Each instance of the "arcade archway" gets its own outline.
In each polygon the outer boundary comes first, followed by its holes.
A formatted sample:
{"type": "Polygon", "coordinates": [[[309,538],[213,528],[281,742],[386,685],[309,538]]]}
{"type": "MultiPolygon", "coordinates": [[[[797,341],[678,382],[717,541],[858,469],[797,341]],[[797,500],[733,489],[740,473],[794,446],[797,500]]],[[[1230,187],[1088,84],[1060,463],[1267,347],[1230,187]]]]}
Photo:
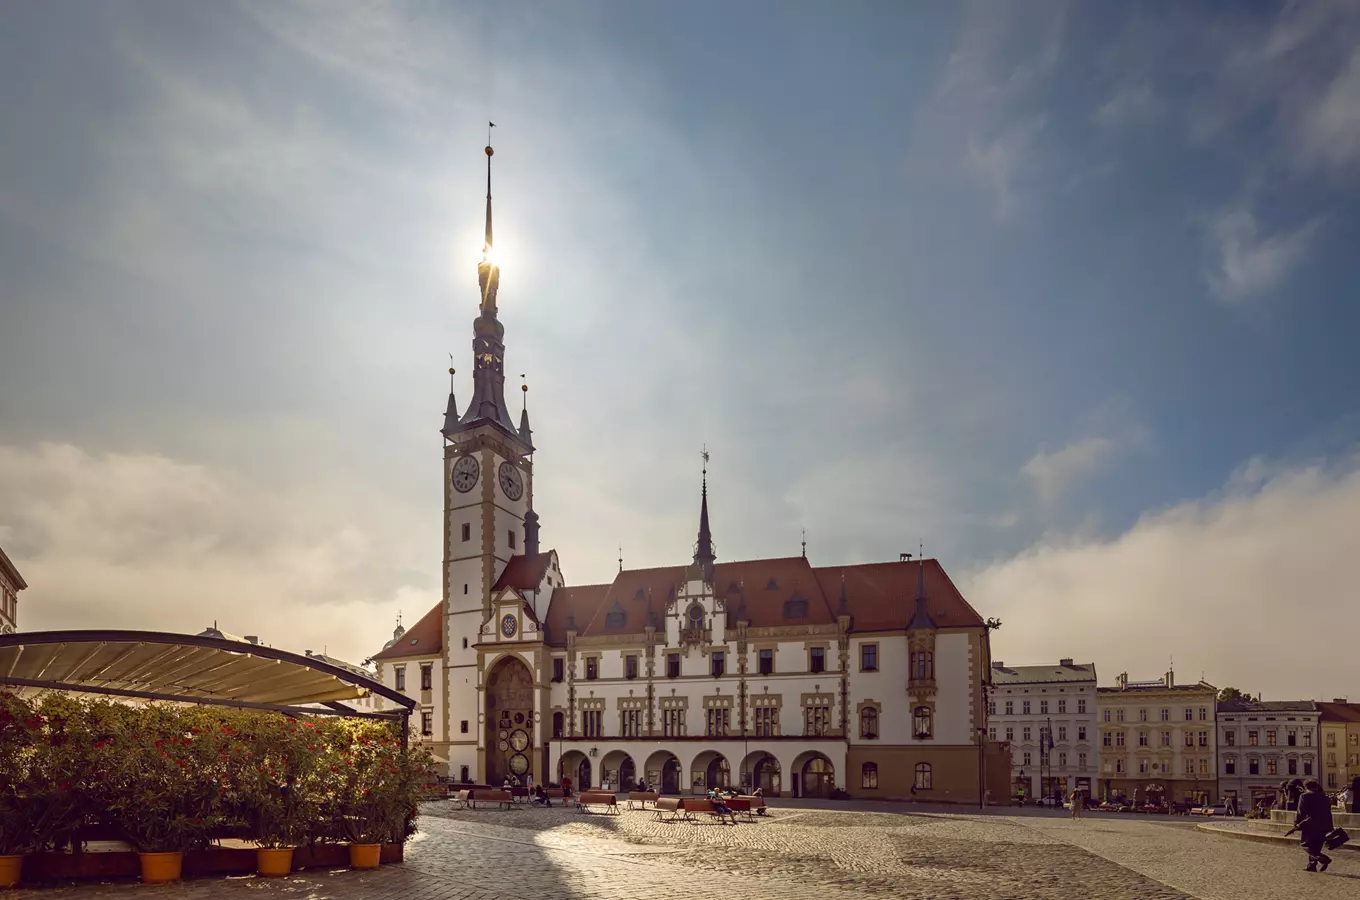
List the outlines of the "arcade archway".
{"type": "Polygon", "coordinates": [[[631,757],[623,751],[615,750],[605,755],[601,761],[600,768],[600,782],[602,788],[620,791],[628,791],[632,789],[637,779],[636,767],[631,757]]]}
{"type": "Polygon", "coordinates": [[[662,749],[649,756],[645,764],[643,776],[649,786],[665,794],[675,795],[681,792],[681,764],[675,755],[662,749]]]}
{"type": "Polygon", "coordinates": [[[766,796],[778,796],[782,789],[782,771],[778,760],[767,751],[759,750],[748,754],[741,764],[740,779],[743,789],[748,791],[760,788],[766,796]]]}
{"type": "Polygon", "coordinates": [[[795,761],[793,768],[796,776],[795,789],[796,795],[808,798],[831,798],[836,790],[835,770],[834,765],[826,756],[815,752],[802,753],[795,761]]]}

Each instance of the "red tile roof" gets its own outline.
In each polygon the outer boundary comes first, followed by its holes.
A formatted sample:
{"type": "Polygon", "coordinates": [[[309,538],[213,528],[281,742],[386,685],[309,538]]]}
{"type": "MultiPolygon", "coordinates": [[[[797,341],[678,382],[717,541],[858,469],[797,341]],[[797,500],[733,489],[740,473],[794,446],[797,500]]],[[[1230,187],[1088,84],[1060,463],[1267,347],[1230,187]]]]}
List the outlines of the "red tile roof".
{"type": "Polygon", "coordinates": [[[915,600],[921,566],[925,571],[925,591],[927,612],[939,628],[984,626],[984,620],[963,597],[937,559],[927,559],[905,562],[874,563],[839,567],[820,567],[815,570],[832,609],[838,604],[842,575],[845,580],[849,608],[854,618],[853,628],[857,631],[892,630],[905,629],[915,613],[915,600]]]}
{"type": "Polygon", "coordinates": [[[444,628],[441,603],[436,605],[398,639],[393,645],[374,655],[373,660],[380,660],[432,655],[438,655],[442,652],[444,628]]]}
{"type": "Polygon", "coordinates": [[[1321,720],[1326,721],[1360,722],[1360,704],[1352,703],[1318,702],[1317,706],[1321,713],[1321,720]]]}
{"type": "Polygon", "coordinates": [[[558,643],[564,643],[569,621],[573,619],[578,630],[593,618],[598,607],[602,604],[610,586],[606,585],[588,585],[584,586],[562,587],[553,590],[545,624],[549,638],[558,643]]]}
{"type": "Polygon", "coordinates": [[[493,587],[493,594],[508,587],[523,591],[536,590],[542,583],[553,558],[553,551],[547,551],[532,555],[517,555],[511,558],[493,587]]]}

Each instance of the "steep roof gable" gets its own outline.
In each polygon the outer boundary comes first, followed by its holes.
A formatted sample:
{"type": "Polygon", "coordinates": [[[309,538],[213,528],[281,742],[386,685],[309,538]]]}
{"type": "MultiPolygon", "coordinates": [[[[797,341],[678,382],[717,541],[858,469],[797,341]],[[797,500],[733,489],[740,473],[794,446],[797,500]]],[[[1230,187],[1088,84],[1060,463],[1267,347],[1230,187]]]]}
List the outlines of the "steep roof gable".
{"type": "Polygon", "coordinates": [[[372,658],[376,660],[397,659],[418,656],[440,655],[443,648],[443,622],[442,603],[436,605],[408,630],[390,647],[376,654],[372,658]]]}

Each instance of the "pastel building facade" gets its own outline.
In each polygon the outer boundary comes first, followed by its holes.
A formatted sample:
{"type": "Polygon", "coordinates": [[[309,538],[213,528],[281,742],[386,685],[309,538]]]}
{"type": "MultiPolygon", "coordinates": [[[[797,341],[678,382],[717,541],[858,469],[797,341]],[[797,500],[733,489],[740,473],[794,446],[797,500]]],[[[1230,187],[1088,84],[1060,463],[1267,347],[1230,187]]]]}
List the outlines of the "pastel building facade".
{"type": "Polygon", "coordinates": [[[1099,795],[1104,798],[1117,793],[1131,799],[1159,793],[1166,802],[1185,803],[1218,798],[1216,763],[1215,716],[1217,689],[1208,683],[1176,684],[1173,672],[1168,672],[1159,680],[1131,682],[1126,673],[1119,675],[1114,687],[1100,687],[1097,692],[1101,744],[1099,795]]]}
{"type": "Polygon", "coordinates": [[[1097,709],[1097,675],[1094,663],[1077,664],[1071,659],[1062,659],[1055,665],[1007,666],[999,661],[992,664],[989,704],[989,738],[1010,745],[1011,795],[1025,794],[1026,798],[1060,796],[1065,799],[1073,789],[1084,789],[1092,798],[1099,769],[1100,738],[1097,709]]]}

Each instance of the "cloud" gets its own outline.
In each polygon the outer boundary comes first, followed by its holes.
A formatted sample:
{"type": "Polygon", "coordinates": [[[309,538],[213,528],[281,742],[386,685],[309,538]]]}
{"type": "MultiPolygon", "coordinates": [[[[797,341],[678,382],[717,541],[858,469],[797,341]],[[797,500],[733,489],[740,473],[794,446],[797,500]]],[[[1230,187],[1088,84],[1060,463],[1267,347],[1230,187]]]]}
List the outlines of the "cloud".
{"type": "Polygon", "coordinates": [[[1215,296],[1224,303],[1233,304],[1270,292],[1281,285],[1288,276],[1305,258],[1323,222],[1322,217],[1315,217],[1293,229],[1263,233],[1254,214],[1247,208],[1238,206],[1224,210],[1209,223],[1209,235],[1217,259],[1206,277],[1215,296]]]}
{"type": "Polygon", "coordinates": [[[1347,66],[1301,115],[1299,138],[1299,150],[1303,162],[1308,165],[1319,165],[1335,170],[1347,169],[1360,158],[1360,49],[1356,49],[1351,55],[1347,66]]]}
{"type": "Polygon", "coordinates": [[[1092,117],[1097,124],[1109,128],[1117,128],[1146,122],[1156,118],[1160,111],[1160,104],[1150,84],[1145,81],[1135,84],[1126,84],[1121,86],[1114,95],[1097,109],[1092,117]]]}
{"type": "Polygon", "coordinates": [[[1021,472],[1034,481],[1042,502],[1046,505],[1053,503],[1069,485],[1081,478],[1088,476],[1096,471],[1113,456],[1117,448],[1116,441],[1106,437],[1093,436],[1071,443],[1057,451],[1041,450],[1022,466],[1021,472]]]}
{"type": "Polygon", "coordinates": [[[1354,664],[1342,637],[1360,630],[1360,607],[1353,585],[1354,531],[1360,516],[1360,455],[1351,455],[1337,464],[1284,466],[1252,460],[1220,492],[1145,516],[1124,534],[1105,540],[1048,540],[1013,558],[989,566],[962,579],[969,601],[986,616],[998,616],[1005,624],[994,639],[994,655],[1015,663],[1036,663],[1066,656],[1097,659],[1103,684],[1123,670],[1135,678],[1158,677],[1173,656],[1183,680],[1205,677],[1214,684],[1264,691],[1269,699],[1326,698],[1357,693],[1354,664]]]}
{"type": "Polygon", "coordinates": [[[1047,122],[1047,115],[1038,114],[1011,124],[994,139],[983,141],[972,135],[968,141],[968,162],[972,170],[992,191],[995,215],[998,220],[1006,220],[1015,214],[1019,203],[1016,183],[1024,171],[1031,157],[1033,149],[1047,122]]]}
{"type": "Polygon", "coordinates": [[[322,497],[302,486],[271,486],[240,478],[229,472],[149,453],[93,453],[69,444],[42,444],[26,447],[0,446],[0,538],[31,587],[20,597],[22,630],[107,627],[196,633],[215,619],[225,631],[260,635],[266,643],[296,651],[327,648],[334,655],[357,662],[376,651],[400,608],[410,620],[438,602],[439,590],[411,573],[417,561],[401,536],[411,537],[376,499],[354,492],[322,497]]]}

